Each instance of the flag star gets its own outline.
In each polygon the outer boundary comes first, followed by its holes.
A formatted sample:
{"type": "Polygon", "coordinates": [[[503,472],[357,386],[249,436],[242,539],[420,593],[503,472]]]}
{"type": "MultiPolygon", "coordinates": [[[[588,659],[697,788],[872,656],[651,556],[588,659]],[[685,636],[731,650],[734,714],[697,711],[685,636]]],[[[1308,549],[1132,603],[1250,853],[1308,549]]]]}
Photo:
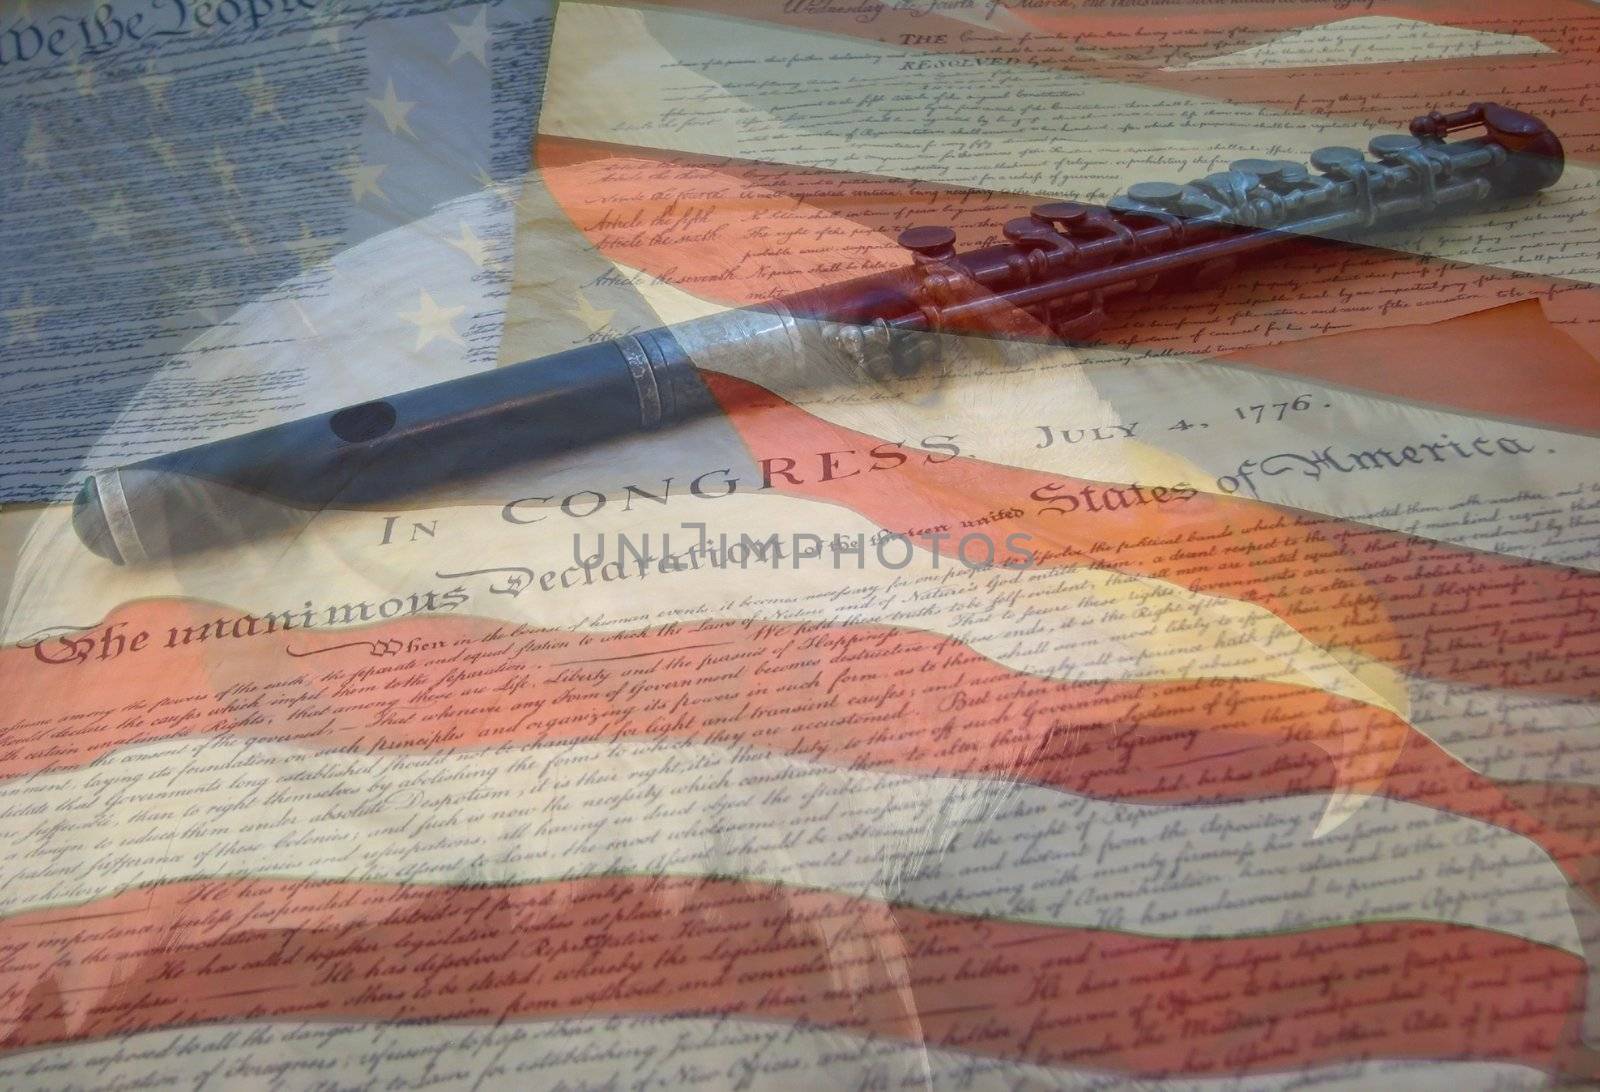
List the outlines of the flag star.
{"type": "Polygon", "coordinates": [[[309,44],[325,43],[336,52],[343,52],[343,44],[342,35],[345,29],[343,25],[331,22],[325,22],[315,27],[310,34],[309,44]]]}
{"type": "Polygon", "coordinates": [[[164,165],[170,170],[176,170],[178,165],[175,149],[171,142],[160,136],[153,136],[146,141],[150,148],[161,160],[164,165]]]}
{"type": "Polygon", "coordinates": [[[277,110],[276,103],[277,90],[268,82],[260,66],[256,66],[252,78],[241,85],[241,90],[251,102],[251,119],[259,115],[264,115],[281,121],[282,117],[277,110]]]}
{"type": "Polygon", "coordinates": [[[33,343],[40,341],[37,328],[39,318],[48,312],[51,308],[35,304],[31,287],[24,287],[16,305],[0,312],[0,317],[4,318],[9,331],[7,344],[15,344],[24,340],[33,343]]]}
{"type": "Polygon", "coordinates": [[[474,178],[485,192],[500,200],[510,200],[514,189],[514,183],[507,181],[497,181],[480,165],[475,171],[474,178]]]}
{"type": "MultiPolygon", "coordinates": [[[[214,287],[208,272],[202,270],[188,295],[188,299],[199,299],[211,295],[214,287]]],[[[217,325],[221,318],[221,311],[213,305],[201,305],[197,304],[191,307],[191,312],[204,323],[211,326],[217,325]]]]}
{"type": "Polygon", "coordinates": [[[418,139],[407,120],[409,114],[418,104],[413,101],[404,101],[397,98],[394,83],[391,77],[387,84],[385,95],[382,99],[368,98],[367,103],[382,116],[390,132],[396,134],[403,131],[414,139],[418,139]]]}
{"type": "Polygon", "coordinates": [[[388,201],[387,195],[378,184],[378,180],[387,170],[387,165],[366,165],[354,157],[348,165],[337,170],[351,183],[351,200],[358,202],[369,195],[388,201]]]}
{"type": "Polygon", "coordinates": [[[207,160],[207,164],[218,179],[222,187],[234,196],[238,196],[239,192],[235,179],[238,167],[226,156],[220,146],[214,146],[207,160]]]}
{"type": "Polygon", "coordinates": [[[81,61],[75,61],[65,69],[72,74],[78,85],[79,94],[85,97],[91,97],[95,95],[95,74],[93,68],[83,65],[81,61]]]}
{"type": "Polygon", "coordinates": [[[250,233],[248,226],[243,220],[236,219],[231,222],[232,229],[241,246],[252,255],[257,254],[253,238],[250,233]]]}
{"type": "Polygon", "coordinates": [[[615,313],[614,309],[600,309],[595,307],[581,289],[577,294],[577,306],[567,310],[576,317],[594,334],[599,334],[605,331],[610,325],[615,313]]]}
{"type": "Polygon", "coordinates": [[[168,87],[173,81],[173,77],[156,73],[153,69],[147,66],[146,72],[137,78],[137,82],[144,88],[150,99],[151,108],[169,112],[169,106],[167,96],[168,87]]]}
{"type": "Polygon", "coordinates": [[[314,234],[309,227],[302,222],[300,238],[283,241],[280,246],[294,254],[303,274],[326,261],[337,242],[337,238],[333,236],[322,236],[314,234]]]}
{"type": "Polygon", "coordinates": [[[487,255],[487,246],[484,240],[475,234],[468,224],[460,222],[460,236],[446,241],[464,254],[480,269],[484,267],[487,255]]]}
{"type": "Polygon", "coordinates": [[[421,350],[436,339],[459,345],[465,344],[454,328],[453,320],[465,312],[466,307],[462,305],[446,308],[439,305],[426,290],[420,290],[417,310],[409,312],[400,312],[399,317],[418,328],[415,350],[421,350]]]}
{"type": "Polygon", "coordinates": [[[196,330],[217,325],[221,318],[221,311],[214,306],[197,304],[195,301],[208,297],[214,289],[208,273],[202,271],[191,287],[184,289],[172,281],[167,281],[162,296],[162,301],[176,305],[176,309],[160,318],[160,326],[169,334],[189,334],[196,330]]]}
{"type": "Polygon", "coordinates": [[[451,24],[451,29],[457,38],[457,45],[448,62],[452,63],[464,57],[471,56],[487,67],[487,50],[489,38],[489,31],[487,25],[487,6],[479,6],[476,20],[466,24],[451,24]]]}
{"type": "Polygon", "coordinates": [[[124,199],[120,191],[105,201],[83,205],[85,212],[94,224],[90,239],[104,236],[129,237],[128,223],[129,213],[124,199]]]}
{"type": "Polygon", "coordinates": [[[48,163],[48,141],[38,120],[34,119],[22,146],[21,153],[24,160],[29,167],[45,167],[48,163]]]}
{"type": "Polygon", "coordinates": [[[310,317],[298,301],[291,299],[290,302],[297,316],[308,332],[314,337],[319,336],[320,332],[312,321],[310,317]]]}

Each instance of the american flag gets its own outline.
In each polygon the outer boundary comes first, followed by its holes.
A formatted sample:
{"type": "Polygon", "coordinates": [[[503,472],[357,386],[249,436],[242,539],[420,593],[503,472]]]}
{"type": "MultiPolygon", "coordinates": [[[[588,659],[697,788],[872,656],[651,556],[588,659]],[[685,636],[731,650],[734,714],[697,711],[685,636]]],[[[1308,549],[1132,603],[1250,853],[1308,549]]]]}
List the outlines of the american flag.
{"type": "Polygon", "coordinates": [[[1209,288],[1121,301],[1095,344],[1064,346],[1018,314],[1016,338],[941,338],[939,366],[858,390],[821,388],[728,355],[707,381],[723,415],[432,493],[402,510],[321,512],[304,534],[146,568],[114,568],[80,549],[63,503],[0,512],[14,560],[1,654],[0,1077],[11,1088],[1534,1088],[1596,1081],[1590,954],[1600,942],[1600,626],[1596,238],[1594,65],[1600,10],[1587,3],[1160,4],[696,3],[672,5],[265,4],[285,25],[80,56],[4,87],[8,213],[41,208],[49,185],[104,191],[81,137],[150,151],[80,237],[17,229],[29,247],[0,287],[12,406],[6,501],[60,500],[89,468],[905,262],[893,235],[912,223],[949,223],[963,248],[990,242],[1037,198],[1104,199],[1139,179],[1184,180],[1250,153],[1293,158],[1471,101],[1499,100],[1544,117],[1567,145],[1568,176],[1542,197],[1346,245],[1308,239],[1209,288]],[[174,284],[115,341],[75,351],[95,281],[130,270],[174,284]],[[953,552],[964,536],[1017,544],[1026,567],[968,565],[953,552]],[[311,205],[302,224],[251,214],[283,187],[311,205]],[[231,270],[226,292],[189,291],[212,268],[231,270]],[[196,205],[160,203],[166,177],[196,205]],[[66,456],[44,438],[71,426],[66,456]]]}

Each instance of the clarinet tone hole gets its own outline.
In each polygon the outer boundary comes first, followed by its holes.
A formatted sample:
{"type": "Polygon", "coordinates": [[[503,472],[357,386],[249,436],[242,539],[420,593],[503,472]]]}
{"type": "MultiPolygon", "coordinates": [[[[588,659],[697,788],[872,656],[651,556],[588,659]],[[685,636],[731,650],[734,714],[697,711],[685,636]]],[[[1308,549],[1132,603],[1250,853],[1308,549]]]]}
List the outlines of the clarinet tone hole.
{"type": "Polygon", "coordinates": [[[397,419],[396,411],[390,403],[383,401],[374,401],[345,408],[335,413],[330,420],[330,427],[338,438],[349,443],[364,443],[380,437],[393,428],[397,419]]]}

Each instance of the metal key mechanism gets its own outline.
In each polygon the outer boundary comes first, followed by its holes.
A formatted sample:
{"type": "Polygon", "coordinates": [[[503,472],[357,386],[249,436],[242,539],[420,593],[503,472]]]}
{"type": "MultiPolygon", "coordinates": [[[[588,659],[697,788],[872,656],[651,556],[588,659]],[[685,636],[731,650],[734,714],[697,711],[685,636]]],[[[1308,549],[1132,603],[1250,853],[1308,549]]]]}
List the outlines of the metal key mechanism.
{"type": "Polygon", "coordinates": [[[902,234],[901,243],[913,251],[912,311],[888,321],[896,328],[972,330],[1011,307],[1022,307],[1059,336],[1085,337],[1104,316],[1107,297],[1151,290],[1164,275],[1182,271],[1186,283],[1212,283],[1232,273],[1243,256],[1301,236],[1338,237],[1471,207],[1494,197],[1525,195],[1558,181],[1564,162],[1560,143],[1543,123],[1524,113],[1492,104],[1475,104],[1463,112],[1431,114],[1413,121],[1410,133],[1379,134],[1370,140],[1367,153],[1350,146],[1317,148],[1306,162],[1252,156],[1231,162],[1228,168],[1190,181],[1139,181],[1098,208],[1070,202],[1045,203],[1003,226],[1004,245],[957,255],[949,228],[917,228],[902,234]],[[985,301],[952,291],[952,266],[968,289],[976,281],[992,293],[985,301]],[[1468,139],[1449,140],[1451,135],[1475,127],[1483,133],[1468,139]]]}
{"type": "Polygon", "coordinates": [[[1472,103],[1463,111],[1447,114],[1436,111],[1413,120],[1410,126],[1411,133],[1431,146],[1455,149],[1475,145],[1488,149],[1498,149],[1506,158],[1487,177],[1497,197],[1527,196],[1554,185],[1560,180],[1564,167],[1564,149],[1559,138],[1543,121],[1532,115],[1496,103],[1472,103]],[[1485,137],[1444,146],[1444,138],[1454,133],[1480,127],[1484,130],[1485,137]]]}

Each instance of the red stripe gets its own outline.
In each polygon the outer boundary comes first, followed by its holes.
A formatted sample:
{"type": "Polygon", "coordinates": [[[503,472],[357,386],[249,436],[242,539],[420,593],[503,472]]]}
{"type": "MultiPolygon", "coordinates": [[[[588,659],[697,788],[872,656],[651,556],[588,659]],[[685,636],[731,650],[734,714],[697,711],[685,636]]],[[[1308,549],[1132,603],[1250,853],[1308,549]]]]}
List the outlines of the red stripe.
{"type": "MultiPolygon", "coordinates": [[[[51,711],[52,717],[21,718],[5,730],[0,777],[82,766],[121,746],[187,736],[239,734],[291,739],[300,746],[374,753],[648,738],[737,744],[844,766],[1020,779],[1093,796],[1143,803],[1207,803],[1343,790],[1378,793],[1492,823],[1523,835],[1545,849],[1574,882],[1600,897],[1600,788],[1539,782],[1503,783],[1473,773],[1391,713],[1320,692],[1261,682],[1204,679],[1180,682],[1064,683],[1011,671],[944,637],[891,627],[746,624],[699,633],[589,635],[519,628],[472,618],[421,617],[363,629],[233,638],[163,650],[158,671],[136,656],[74,666],[43,665],[31,649],[0,650],[0,667],[20,684],[19,708],[51,711]],[[761,668],[690,691],[664,684],[713,672],[726,675],[727,665],[663,667],[685,645],[711,656],[731,648],[759,651],[761,668]],[[394,655],[374,657],[362,641],[391,641],[394,655]],[[389,713],[367,706],[376,692],[395,702],[389,713]],[[450,668],[469,673],[448,686],[438,680],[450,668]],[[110,693],[119,712],[93,717],[110,693]]],[[[150,600],[124,607],[110,620],[124,636],[240,617],[206,604],[150,600]]]]}
{"type": "MultiPolygon", "coordinates": [[[[1228,800],[1332,789],[1328,754],[1349,752],[1345,781],[1372,782],[1404,748],[1411,730],[1392,713],[1313,690],[1239,680],[1067,683],[1012,671],[937,633],[870,625],[723,624],[708,633],[587,635],[510,626],[475,618],[419,617],[356,630],[296,631],[158,649],[158,663],[136,655],[76,665],[46,665],[31,647],[0,650],[0,664],[20,688],[19,708],[49,713],[18,716],[4,732],[0,778],[85,765],[118,748],[163,739],[233,734],[287,736],[300,746],[377,752],[659,737],[750,745],[845,766],[1017,777],[1078,792],[1150,802],[1228,800]],[[732,648],[760,651],[760,671],[698,661],[732,648]],[[693,690],[667,684],[712,673],[718,681],[693,690]],[[374,641],[424,652],[373,656],[374,641]],[[663,668],[684,645],[694,667],[663,668]],[[368,686],[395,704],[388,714],[374,707],[368,686]],[[452,668],[465,673],[453,686],[439,681],[452,668]]],[[[165,634],[241,616],[209,604],[154,600],[126,605],[98,632],[165,634]]],[[[49,658],[65,655],[58,639],[39,649],[49,658]]]]}
{"type": "MultiPolygon", "coordinates": [[[[1558,428],[1600,431],[1600,386],[1596,385],[1597,360],[1567,333],[1548,322],[1540,302],[1531,300],[1441,321],[1294,340],[1221,355],[1218,360],[1430,404],[1455,411],[1531,421],[1558,428]]],[[[1587,292],[1581,302],[1600,301],[1600,293],[1587,292]]]]}
{"type": "Polygon", "coordinates": [[[769,467],[796,469],[795,481],[773,474],[771,487],[785,494],[843,504],[889,530],[924,529],[932,524],[980,526],[998,542],[1013,533],[1031,535],[1035,550],[1050,550],[1043,563],[1067,567],[1087,565],[1166,580],[1193,590],[1259,604],[1323,647],[1347,647],[1417,675],[1495,687],[1597,697],[1600,690],[1600,574],[1458,548],[1339,519],[1317,518],[1261,502],[1202,494],[1177,503],[1143,504],[1064,516],[1048,512],[1064,496],[1104,486],[1063,475],[1053,476],[964,458],[902,465],[890,489],[886,474],[858,473],[825,481],[815,468],[799,464],[812,453],[869,451],[883,441],[823,421],[744,381],[712,374],[711,385],[756,458],[769,467]],[[1207,552],[1203,563],[1174,556],[1173,541],[1207,552]],[[992,519],[994,512],[1020,510],[1021,517],[992,519]],[[1468,598],[1460,589],[1468,582],[1476,588],[1468,598]]]}
{"type": "Polygon", "coordinates": [[[3,925],[0,988],[10,1048],[219,1021],[272,1019],[489,1020],[616,1013],[725,1014],[817,1024],[1031,1062],[1155,1075],[1252,1073],[1373,1057],[1505,1060],[1554,1070],[1570,1061],[1586,975],[1583,962],[1562,951],[1471,928],[1409,923],[1358,925],[1274,936],[1215,940],[1157,940],[1081,928],[1055,928],[935,913],[834,894],[735,881],[621,877],[499,888],[435,888],[242,880],[164,885],[72,908],[19,915],[3,925]]]}

